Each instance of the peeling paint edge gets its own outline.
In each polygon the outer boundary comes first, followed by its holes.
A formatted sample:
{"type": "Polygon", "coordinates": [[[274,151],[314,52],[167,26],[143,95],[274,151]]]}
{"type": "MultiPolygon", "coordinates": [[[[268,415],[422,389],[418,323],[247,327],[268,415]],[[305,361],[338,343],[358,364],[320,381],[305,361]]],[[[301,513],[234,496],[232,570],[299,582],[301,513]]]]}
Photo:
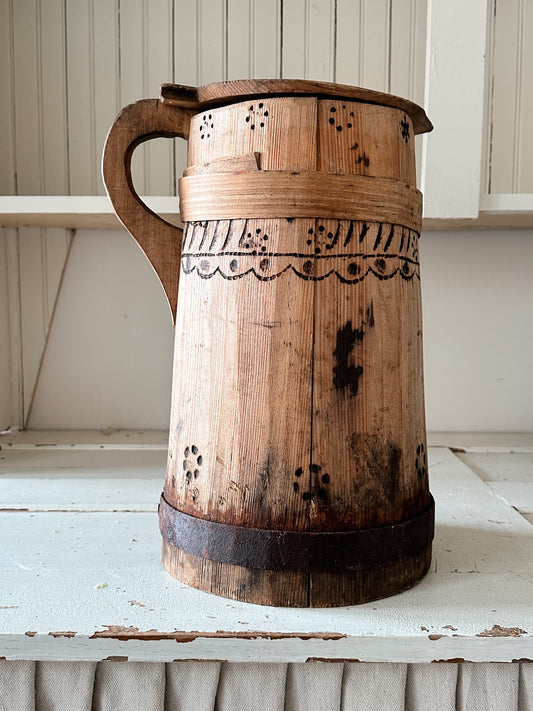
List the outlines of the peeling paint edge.
{"type": "Polygon", "coordinates": [[[208,632],[193,631],[187,632],[182,631],[168,632],[160,632],[154,629],[141,632],[138,628],[128,628],[109,625],[103,625],[109,629],[96,631],[89,639],[114,639],[120,641],[127,641],[131,640],[146,641],[174,640],[179,643],[189,643],[199,639],[209,639],[280,640],[288,639],[336,641],[347,638],[347,634],[322,632],[306,633],[282,633],[259,631],[226,631],[220,630],[212,633],[208,632]]]}

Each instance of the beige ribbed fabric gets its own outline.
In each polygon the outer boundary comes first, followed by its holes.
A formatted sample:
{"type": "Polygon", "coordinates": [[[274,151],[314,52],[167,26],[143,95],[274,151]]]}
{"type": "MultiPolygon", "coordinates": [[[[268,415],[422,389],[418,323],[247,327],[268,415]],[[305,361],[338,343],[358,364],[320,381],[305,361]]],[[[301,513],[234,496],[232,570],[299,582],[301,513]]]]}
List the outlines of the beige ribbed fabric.
{"type": "Polygon", "coordinates": [[[458,665],[454,663],[429,664],[416,664],[408,665],[405,704],[405,711],[455,711],[458,669],[458,665]]]}
{"type": "Polygon", "coordinates": [[[34,711],[35,707],[35,669],[36,663],[32,661],[10,661],[0,660],[0,711],[34,711]]]}
{"type": "Polygon", "coordinates": [[[73,708],[77,711],[91,711],[93,696],[95,674],[97,665],[95,662],[76,663],[68,662],[38,662],[36,666],[35,687],[35,711],[69,711],[73,708]]]}
{"type": "Polygon", "coordinates": [[[218,687],[221,666],[221,662],[181,661],[167,664],[166,671],[166,682],[165,711],[213,711],[218,687]]]}
{"type": "Polygon", "coordinates": [[[285,694],[285,711],[329,711],[339,711],[341,704],[342,681],[344,665],[340,663],[311,662],[299,664],[288,664],[285,694]]]}
{"type": "Polygon", "coordinates": [[[519,684],[519,688],[518,711],[533,711],[533,663],[520,663],[519,684]]]}
{"type": "Polygon", "coordinates": [[[92,711],[157,711],[164,711],[165,687],[165,663],[109,662],[105,661],[98,664],[96,673],[92,711]]]}
{"type": "Polygon", "coordinates": [[[287,671],[287,664],[225,663],[222,665],[216,703],[214,711],[284,711],[285,690],[287,671]]]}
{"type": "Polygon", "coordinates": [[[464,663],[459,666],[457,693],[457,711],[517,711],[518,703],[519,664],[507,663],[464,663]]]}
{"type": "Polygon", "coordinates": [[[405,711],[405,696],[407,669],[407,664],[389,663],[346,663],[343,676],[341,710],[346,711],[391,711],[405,711]]]}
{"type": "Polygon", "coordinates": [[[110,662],[90,663],[11,661],[0,660],[0,711],[305,711],[466,711],[533,711],[533,663],[505,663],[419,664],[316,662],[301,664],[226,663],[194,661],[163,663],[110,662]]]}

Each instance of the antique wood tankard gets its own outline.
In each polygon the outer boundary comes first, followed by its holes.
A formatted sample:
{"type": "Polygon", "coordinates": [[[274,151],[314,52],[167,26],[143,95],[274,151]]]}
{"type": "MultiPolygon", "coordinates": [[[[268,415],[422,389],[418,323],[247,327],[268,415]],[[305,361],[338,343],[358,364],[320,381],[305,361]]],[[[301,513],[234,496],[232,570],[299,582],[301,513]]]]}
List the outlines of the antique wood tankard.
{"type": "Polygon", "coordinates": [[[194,88],[163,84],[160,99],[143,100],[126,107],[111,127],[102,161],[105,183],[117,215],[142,248],[162,282],[175,320],[175,354],[167,477],[159,508],[165,570],[191,586],[248,602],[292,606],[329,606],[359,603],[401,592],[421,579],[430,565],[435,509],[429,492],[423,390],[419,244],[422,197],[416,189],[414,135],[433,128],[423,110],[407,100],[362,88],[317,82],[285,80],[243,80],[194,88]],[[143,204],[133,189],[130,170],[132,150],[141,142],[160,135],[188,139],[188,167],[178,186],[183,231],[160,219],[143,204]]]}

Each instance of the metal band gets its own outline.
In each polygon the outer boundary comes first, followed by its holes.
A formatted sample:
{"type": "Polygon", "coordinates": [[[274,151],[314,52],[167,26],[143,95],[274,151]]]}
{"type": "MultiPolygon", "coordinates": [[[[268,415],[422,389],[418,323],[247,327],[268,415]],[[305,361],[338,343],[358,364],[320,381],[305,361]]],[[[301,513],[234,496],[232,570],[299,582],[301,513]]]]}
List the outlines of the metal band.
{"type": "Polygon", "coordinates": [[[414,187],[395,179],[348,174],[332,174],[320,172],[259,171],[232,173],[212,173],[187,175],[179,180],[180,212],[183,222],[256,218],[332,218],[394,223],[417,231],[421,230],[422,194],[414,187]]]}
{"type": "Polygon", "coordinates": [[[400,561],[424,551],[431,543],[434,533],[434,501],[432,497],[429,508],[417,516],[401,523],[377,528],[338,532],[303,532],[250,528],[220,523],[194,517],[171,507],[162,494],[159,509],[159,525],[162,536],[170,544],[188,553],[211,560],[255,569],[320,572],[345,572],[363,567],[377,566],[400,561]]]}

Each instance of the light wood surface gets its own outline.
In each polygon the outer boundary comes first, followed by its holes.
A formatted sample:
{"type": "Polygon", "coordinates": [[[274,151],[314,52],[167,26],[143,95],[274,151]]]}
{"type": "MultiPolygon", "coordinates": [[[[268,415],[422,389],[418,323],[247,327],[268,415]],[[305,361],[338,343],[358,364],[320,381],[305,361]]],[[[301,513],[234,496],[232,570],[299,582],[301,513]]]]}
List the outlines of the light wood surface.
{"type": "Polygon", "coordinates": [[[199,87],[195,92],[193,87],[170,84],[162,84],[162,96],[165,102],[178,106],[190,107],[197,103],[201,109],[226,103],[249,99],[253,101],[262,97],[276,95],[309,95],[321,97],[339,97],[343,99],[393,107],[406,112],[413,121],[415,134],[431,131],[433,126],[421,107],[403,98],[361,87],[356,87],[338,83],[291,79],[250,79],[219,82],[199,87]]]}
{"type": "MultiPolygon", "coordinates": [[[[403,107],[368,104],[341,98],[316,98],[327,86],[290,83],[283,86],[305,96],[257,96],[225,106],[206,106],[191,115],[187,178],[195,190],[182,189],[182,213],[186,223],[182,254],[183,273],[177,310],[173,397],[165,497],[172,507],[193,516],[230,525],[276,530],[313,531],[347,530],[395,524],[417,516],[429,506],[423,407],[418,243],[421,203],[415,187],[414,125],[403,107]],[[271,206],[261,214],[260,200],[269,197],[271,206]],[[211,212],[193,214],[194,201],[211,212]],[[224,200],[237,186],[244,191],[224,200]],[[347,186],[347,203],[340,184],[347,186]]],[[[193,556],[163,543],[163,561],[170,573],[197,587],[253,602],[302,606],[337,605],[379,597],[411,585],[429,566],[429,550],[375,570],[364,570],[350,576],[252,570],[193,556]]],[[[173,87],[173,103],[191,107],[203,95],[173,87]]],[[[260,83],[240,88],[247,93],[282,88],[260,83]]]]}

